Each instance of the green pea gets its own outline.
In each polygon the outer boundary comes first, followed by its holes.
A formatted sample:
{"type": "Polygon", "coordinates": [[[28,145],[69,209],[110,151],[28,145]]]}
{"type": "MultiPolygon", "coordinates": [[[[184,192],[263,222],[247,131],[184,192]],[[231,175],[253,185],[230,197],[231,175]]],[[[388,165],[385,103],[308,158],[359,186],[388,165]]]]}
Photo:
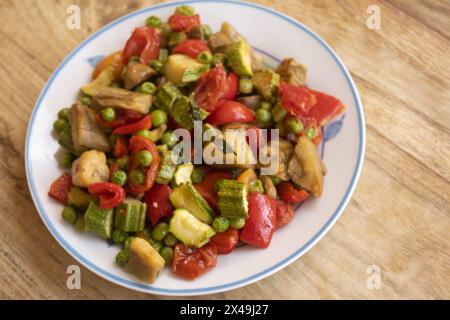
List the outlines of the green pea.
{"type": "Polygon", "coordinates": [[[65,108],[61,109],[58,113],[58,118],[64,120],[68,121],[69,120],[69,116],[70,110],[69,108],[65,108]]]}
{"type": "Polygon", "coordinates": [[[136,135],[141,136],[148,139],[151,139],[152,134],[151,133],[149,130],[141,130],[137,132],[136,135]]]}
{"type": "Polygon", "coordinates": [[[191,175],[191,179],[192,183],[199,183],[202,181],[203,181],[205,174],[204,168],[200,167],[194,167],[193,171],[191,175]]]}
{"type": "Polygon", "coordinates": [[[213,65],[220,64],[224,64],[226,60],[226,56],[224,54],[220,53],[215,53],[212,58],[211,64],[213,65]]]}
{"type": "Polygon", "coordinates": [[[272,118],[271,114],[268,110],[262,109],[258,109],[255,114],[256,120],[257,123],[265,125],[269,123],[271,123],[270,122],[272,118]]]}
{"type": "Polygon", "coordinates": [[[286,111],[281,103],[276,103],[271,112],[273,119],[277,122],[279,122],[283,120],[286,115],[287,112],[286,111]]]}
{"type": "Polygon", "coordinates": [[[170,226],[166,223],[158,223],[154,228],[152,232],[152,236],[155,240],[162,241],[168,233],[169,227],[170,226]]]}
{"type": "Polygon", "coordinates": [[[124,231],[120,230],[116,229],[118,230],[114,230],[112,234],[112,240],[113,240],[115,244],[123,244],[126,240],[128,237],[128,233],[124,231]]]}
{"type": "Polygon", "coordinates": [[[303,129],[303,125],[298,119],[294,118],[290,118],[286,123],[286,127],[289,133],[296,134],[300,133],[303,129]]]}
{"type": "Polygon", "coordinates": [[[119,266],[124,267],[128,261],[130,255],[130,251],[128,250],[120,250],[116,256],[116,262],[119,266]]]}
{"type": "Polygon", "coordinates": [[[126,239],[123,244],[124,251],[125,250],[129,250],[130,248],[131,243],[134,238],[134,237],[131,236],[127,238],[126,239]]]}
{"type": "Polygon", "coordinates": [[[276,186],[278,186],[282,181],[279,177],[275,176],[271,176],[272,183],[276,186]]]}
{"type": "Polygon", "coordinates": [[[315,137],[316,133],[316,132],[315,128],[312,127],[310,128],[306,131],[305,135],[311,140],[315,137]]]}
{"type": "Polygon", "coordinates": [[[155,250],[159,252],[162,249],[163,245],[162,241],[157,240],[151,237],[148,239],[150,243],[155,250]]]}
{"type": "Polygon", "coordinates": [[[171,233],[168,233],[164,239],[163,241],[165,246],[173,247],[174,246],[178,243],[178,239],[171,233]]]}
{"type": "Polygon", "coordinates": [[[162,73],[163,69],[163,63],[161,61],[157,60],[153,60],[149,62],[149,65],[156,71],[160,73],[162,73]]]}
{"type": "Polygon", "coordinates": [[[153,95],[156,91],[156,86],[151,82],[143,82],[139,87],[139,92],[146,94],[153,95]]]}
{"type": "Polygon", "coordinates": [[[137,155],[137,160],[140,166],[147,167],[153,162],[153,157],[151,153],[147,150],[141,150],[143,151],[139,151],[137,155]]]}
{"type": "Polygon", "coordinates": [[[138,185],[143,184],[145,180],[145,178],[144,174],[141,170],[137,169],[134,169],[130,174],[130,179],[133,184],[138,185]]]}
{"type": "Polygon", "coordinates": [[[172,264],[173,256],[173,249],[170,247],[163,247],[160,252],[160,254],[163,258],[168,266],[172,264]]]}
{"type": "Polygon", "coordinates": [[[67,222],[71,224],[74,224],[77,218],[77,214],[75,209],[69,205],[62,210],[62,218],[67,222]]]}
{"type": "Polygon", "coordinates": [[[82,103],[82,104],[87,106],[91,106],[92,102],[92,98],[88,96],[84,96],[80,98],[80,103],[82,103]]]}
{"type": "Polygon", "coordinates": [[[229,227],[230,226],[230,222],[227,218],[223,217],[216,217],[213,221],[213,222],[212,226],[215,231],[221,233],[221,232],[225,232],[229,227]]]}
{"type": "Polygon", "coordinates": [[[152,126],[156,128],[163,124],[166,124],[168,120],[168,118],[167,113],[162,110],[158,109],[156,110],[155,110],[151,113],[152,121],[152,126]]]}
{"type": "Polygon", "coordinates": [[[129,159],[128,156],[123,156],[116,160],[116,161],[120,169],[123,170],[127,169],[129,159]]]}
{"type": "Polygon", "coordinates": [[[63,152],[58,158],[58,162],[61,167],[66,168],[71,168],[73,159],[73,155],[72,154],[68,152],[63,152]]]}
{"type": "Polygon", "coordinates": [[[239,92],[243,94],[250,94],[253,90],[253,83],[251,79],[245,78],[241,78],[239,81],[239,92]]]}
{"type": "Polygon", "coordinates": [[[110,167],[114,164],[116,160],[113,158],[109,158],[108,157],[107,162],[108,167],[110,167]]]}
{"type": "Polygon", "coordinates": [[[212,30],[210,26],[206,24],[202,24],[201,27],[203,34],[204,38],[207,40],[209,39],[212,34],[212,30]]]}
{"type": "Polygon", "coordinates": [[[230,222],[230,226],[235,229],[240,229],[244,227],[245,223],[245,218],[237,218],[235,219],[231,219],[230,222]]]}
{"type": "Polygon", "coordinates": [[[166,145],[170,148],[171,148],[177,144],[178,140],[177,136],[171,131],[166,131],[168,132],[165,132],[161,139],[162,143],[166,145]]]}
{"type": "Polygon", "coordinates": [[[116,170],[111,176],[111,182],[112,182],[120,186],[124,186],[126,183],[127,179],[127,175],[125,171],[121,170],[116,170]]]}
{"type": "Polygon", "coordinates": [[[264,101],[260,103],[259,108],[270,111],[272,109],[272,105],[271,103],[267,101],[264,101]]]}
{"type": "Polygon", "coordinates": [[[251,181],[249,184],[249,192],[252,193],[259,193],[263,194],[264,192],[264,188],[261,180],[257,179],[258,180],[251,181]]]}
{"type": "Polygon", "coordinates": [[[155,16],[150,16],[146,21],[146,26],[150,27],[159,28],[161,26],[161,22],[160,18],[159,18],[155,16]]]}
{"type": "Polygon", "coordinates": [[[80,215],[78,215],[76,220],[74,224],[75,227],[78,231],[83,232],[86,230],[85,225],[84,215],[82,214],[80,215]]]}
{"type": "Polygon", "coordinates": [[[102,117],[104,121],[109,122],[114,121],[116,118],[116,113],[114,109],[110,107],[103,109],[101,112],[102,117]]]}
{"type": "Polygon", "coordinates": [[[183,5],[176,8],[176,12],[186,16],[191,16],[195,14],[195,9],[191,6],[185,5],[183,5]]]}
{"type": "Polygon", "coordinates": [[[209,64],[212,60],[212,54],[208,51],[202,51],[197,57],[197,59],[200,63],[209,64]]]}
{"type": "Polygon", "coordinates": [[[70,127],[68,122],[66,120],[60,119],[56,119],[53,124],[53,128],[58,132],[62,132],[65,129],[70,127]]]}

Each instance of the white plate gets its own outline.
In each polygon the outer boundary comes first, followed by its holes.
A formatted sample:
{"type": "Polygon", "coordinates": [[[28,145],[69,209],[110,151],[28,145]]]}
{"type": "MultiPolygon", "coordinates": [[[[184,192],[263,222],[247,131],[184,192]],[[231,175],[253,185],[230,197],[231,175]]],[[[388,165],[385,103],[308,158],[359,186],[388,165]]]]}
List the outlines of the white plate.
{"type": "Polygon", "coordinates": [[[268,276],[281,269],[297,259],[312,247],[330,228],[343,211],[351,196],[359,176],[364,154],[365,134],[363,111],[357,90],[347,69],[331,48],[318,36],[296,20],[266,7],[240,1],[180,1],[161,4],[134,12],[110,23],[92,35],[75,49],[61,64],[52,75],[39,97],[30,119],[26,141],[26,169],[28,182],[33,200],[44,223],[63,248],[80,263],[103,278],[125,287],[149,293],[169,295],[197,295],[225,291],[246,285],[268,276]],[[341,99],[347,107],[343,115],[325,128],[325,143],[319,149],[328,168],[323,195],[320,199],[309,200],[298,210],[294,219],[288,226],[276,232],[269,248],[261,250],[248,246],[235,250],[232,254],[219,256],[216,268],[194,281],[180,279],[167,270],[151,285],[141,282],[115,265],[114,258],[119,249],[91,234],[80,234],[70,225],[62,221],[60,215],[61,205],[50,199],[47,194],[51,182],[60,175],[54,155],[58,147],[57,141],[51,136],[52,124],[60,108],[70,106],[76,98],[79,88],[89,81],[93,62],[102,56],[121,49],[134,28],[143,24],[148,15],[156,15],[166,20],[180,3],[192,4],[200,14],[203,22],[211,25],[217,31],[224,20],[231,22],[250,42],[257,49],[264,53],[266,63],[273,65],[280,59],[290,56],[307,65],[309,71],[307,84],[312,88],[329,93],[341,99]]]}

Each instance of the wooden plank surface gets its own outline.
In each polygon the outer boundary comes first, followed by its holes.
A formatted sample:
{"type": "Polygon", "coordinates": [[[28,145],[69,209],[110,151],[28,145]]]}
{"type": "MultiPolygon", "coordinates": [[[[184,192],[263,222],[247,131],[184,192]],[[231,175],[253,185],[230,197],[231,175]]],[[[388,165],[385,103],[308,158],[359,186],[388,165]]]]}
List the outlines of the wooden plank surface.
{"type": "MultiPolygon", "coordinates": [[[[313,29],[331,45],[344,61],[355,80],[363,101],[367,125],[367,152],[361,177],[355,193],[343,215],[329,233],[310,251],[296,262],[272,276],[249,286],[224,293],[198,297],[202,299],[234,299],[399,298],[450,298],[450,129],[450,2],[445,0],[335,1],[255,0],[292,16],[313,29]],[[367,7],[374,4],[381,8],[381,31],[371,31],[366,27],[367,7]],[[377,265],[381,272],[381,289],[370,290],[367,285],[367,267],[377,265]]],[[[43,225],[32,203],[27,186],[24,167],[24,141],[28,119],[40,91],[53,70],[72,49],[90,34],[113,19],[158,1],[1,0],[0,8],[0,206],[0,298],[93,299],[160,299],[165,297],[142,294],[112,284],[82,268],[82,290],[69,290],[66,286],[66,267],[76,262],[56,243],[43,225]],[[82,30],[70,30],[65,27],[67,6],[76,3],[82,10],[82,30]]]]}

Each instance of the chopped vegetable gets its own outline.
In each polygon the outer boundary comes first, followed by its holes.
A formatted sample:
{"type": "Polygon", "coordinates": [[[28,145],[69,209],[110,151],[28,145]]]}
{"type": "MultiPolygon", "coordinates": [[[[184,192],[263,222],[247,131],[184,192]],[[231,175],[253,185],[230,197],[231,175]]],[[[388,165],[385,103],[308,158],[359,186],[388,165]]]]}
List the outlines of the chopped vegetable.
{"type": "Polygon", "coordinates": [[[191,182],[191,176],[193,172],[194,168],[193,164],[189,163],[184,163],[186,164],[179,165],[176,170],[173,178],[176,185],[180,185],[186,183],[191,182]]]}
{"type": "Polygon", "coordinates": [[[106,158],[105,153],[94,150],[90,150],[84,152],[78,159],[73,162],[72,167],[72,181],[73,185],[80,187],[86,187],[91,184],[101,182],[105,182],[109,180],[110,173],[106,162],[106,158]]]}
{"type": "Polygon", "coordinates": [[[197,249],[193,251],[187,247],[182,244],[177,244],[174,249],[173,264],[172,263],[173,268],[172,269],[175,274],[180,276],[186,279],[192,280],[196,278],[209,271],[216,266],[217,262],[217,250],[215,246],[207,244],[201,248],[197,249]]]}
{"type": "Polygon", "coordinates": [[[158,17],[154,16],[150,16],[146,21],[146,25],[150,27],[159,28],[161,25],[161,21],[158,17]]]}
{"type": "Polygon", "coordinates": [[[240,76],[253,76],[253,70],[252,72],[250,49],[249,44],[243,41],[239,41],[232,44],[227,47],[227,51],[226,53],[229,64],[234,71],[240,76]]]}
{"type": "Polygon", "coordinates": [[[67,197],[68,201],[67,201],[70,206],[73,206],[81,210],[86,210],[89,205],[89,204],[94,198],[88,193],[84,191],[80,188],[73,186],[71,186],[67,197]]]}
{"type": "Polygon", "coordinates": [[[155,184],[147,193],[145,197],[145,201],[147,205],[147,216],[154,227],[161,218],[168,217],[172,216],[173,207],[170,201],[169,197],[172,191],[170,187],[166,185],[159,184],[155,184]]]}
{"type": "Polygon", "coordinates": [[[299,85],[303,86],[306,82],[306,77],[307,69],[305,65],[299,64],[292,58],[285,58],[276,69],[276,71],[288,84],[293,85],[299,85]]]}
{"type": "Polygon", "coordinates": [[[167,235],[169,231],[169,225],[166,223],[158,223],[155,227],[152,232],[152,236],[155,240],[160,241],[162,241],[167,235]]]}
{"type": "Polygon", "coordinates": [[[116,184],[108,182],[100,182],[96,183],[90,184],[89,183],[88,188],[89,193],[94,196],[99,198],[100,204],[100,208],[105,209],[113,208],[118,206],[124,199],[126,194],[123,188],[116,184]]]}
{"type": "Polygon", "coordinates": [[[165,261],[167,265],[171,265],[173,260],[173,249],[169,247],[166,246],[161,249],[160,254],[163,258],[165,261]]]}
{"type": "Polygon", "coordinates": [[[150,61],[157,58],[159,54],[160,46],[160,41],[156,29],[148,26],[144,27],[136,28],[131,36],[128,40],[123,51],[122,60],[125,65],[129,62],[130,58],[134,56],[139,56],[141,64],[146,64],[150,61]]]}
{"type": "Polygon", "coordinates": [[[180,91],[179,90],[176,86],[169,82],[165,84],[158,90],[158,92],[155,101],[155,106],[160,109],[166,112],[166,113],[169,112],[178,96],[180,95],[180,91]]]}
{"type": "Polygon", "coordinates": [[[77,214],[75,209],[73,207],[69,206],[68,206],[63,209],[61,214],[63,219],[67,222],[71,224],[74,224],[77,218],[77,214]]]}
{"type": "Polygon", "coordinates": [[[172,154],[170,150],[167,150],[161,154],[161,166],[159,170],[159,172],[156,178],[156,182],[160,184],[168,184],[172,178],[175,172],[176,168],[176,164],[172,162],[171,155],[172,154]]]}
{"type": "Polygon", "coordinates": [[[113,231],[112,236],[112,240],[113,240],[115,244],[123,244],[128,237],[128,233],[124,231],[115,229],[117,230],[115,230],[113,231]]]}
{"type": "Polygon", "coordinates": [[[169,19],[169,23],[172,29],[176,31],[185,31],[189,32],[194,26],[200,25],[200,18],[198,14],[189,16],[179,13],[174,13],[169,19]]]}
{"type": "Polygon", "coordinates": [[[257,179],[258,180],[251,181],[249,184],[249,193],[264,193],[264,188],[261,180],[257,179]]]}
{"type": "Polygon", "coordinates": [[[243,218],[247,217],[248,211],[247,188],[245,184],[241,182],[233,180],[221,180],[216,184],[217,188],[218,200],[219,198],[218,205],[219,209],[222,216],[231,219],[239,218],[243,218]]]}
{"type": "Polygon", "coordinates": [[[303,190],[299,190],[294,187],[292,183],[286,181],[281,183],[278,187],[279,195],[280,195],[280,199],[286,203],[296,203],[301,202],[307,199],[309,195],[308,191],[303,190]]]}
{"type": "MultiPolygon", "coordinates": [[[[172,50],[172,54],[181,54],[186,55],[192,58],[193,59],[197,59],[200,53],[205,52],[210,53],[210,51],[207,45],[204,41],[197,39],[189,39],[184,41],[179,44],[172,50]]],[[[204,63],[206,62],[201,62],[204,63]]]]}
{"type": "Polygon", "coordinates": [[[167,80],[178,86],[186,84],[190,82],[194,82],[200,78],[201,73],[208,70],[209,66],[198,62],[192,58],[188,56],[181,54],[173,54],[169,56],[169,57],[165,65],[165,75],[167,78],[167,80]]]}
{"type": "Polygon", "coordinates": [[[107,87],[99,90],[97,94],[93,98],[93,102],[92,107],[97,110],[100,110],[107,107],[111,107],[117,109],[124,109],[137,112],[141,114],[147,114],[149,111],[152,104],[153,99],[152,95],[145,94],[126,90],[119,88],[107,87]]]}
{"type": "Polygon", "coordinates": [[[210,114],[206,120],[209,123],[213,125],[220,125],[232,122],[239,123],[244,123],[253,122],[255,119],[255,115],[253,111],[243,104],[235,101],[226,101],[219,105],[219,106],[215,111],[210,114]]]}
{"type": "Polygon", "coordinates": [[[133,232],[142,231],[145,227],[146,208],[146,204],[132,198],[126,198],[115,210],[115,228],[127,232],[133,232]]]}
{"type": "Polygon", "coordinates": [[[112,231],[113,225],[113,220],[114,214],[113,209],[104,209],[100,208],[96,202],[91,201],[87,210],[84,217],[85,224],[85,228],[89,231],[96,233],[100,237],[107,239],[111,238],[112,231]]]}
{"type": "Polygon", "coordinates": [[[127,66],[125,70],[124,79],[124,89],[130,90],[136,87],[142,83],[142,84],[139,88],[140,93],[153,94],[151,89],[153,85],[154,90],[154,85],[150,82],[143,82],[148,80],[157,76],[157,71],[152,68],[146,64],[130,62],[127,66]]]}
{"type": "Polygon", "coordinates": [[[223,217],[216,217],[213,222],[212,226],[214,230],[214,231],[219,232],[219,233],[224,232],[228,229],[229,225],[229,221],[227,218],[223,217]]]}
{"type": "Polygon", "coordinates": [[[234,250],[234,249],[238,242],[239,238],[239,234],[237,230],[232,228],[229,228],[225,231],[220,233],[216,233],[211,239],[209,243],[210,244],[216,247],[218,255],[219,254],[227,254],[234,250]]]}
{"type": "Polygon", "coordinates": [[[276,213],[276,227],[277,229],[282,227],[286,225],[291,222],[294,217],[294,209],[292,205],[283,201],[278,200],[277,202],[276,213]]]}
{"type": "Polygon", "coordinates": [[[184,209],[178,209],[174,211],[173,216],[170,220],[169,231],[177,237],[183,243],[188,246],[193,246],[199,248],[206,244],[209,240],[215,233],[213,229],[209,225],[204,223],[199,220],[192,214],[188,210],[184,209]]]}
{"type": "Polygon", "coordinates": [[[204,178],[205,174],[205,170],[201,167],[194,167],[192,172],[191,175],[191,180],[194,184],[202,182],[204,178]]]}
{"type": "Polygon", "coordinates": [[[252,79],[254,85],[259,94],[263,96],[267,101],[271,102],[275,101],[280,83],[280,78],[279,74],[275,73],[274,71],[268,70],[260,70],[255,73],[252,79]]]}
{"type": "Polygon", "coordinates": [[[152,119],[150,114],[144,117],[140,120],[135,123],[133,123],[118,127],[114,129],[113,133],[115,134],[119,134],[123,135],[128,134],[132,134],[137,132],[141,130],[146,130],[151,128],[152,123],[152,119]]]}
{"type": "Polygon", "coordinates": [[[97,95],[102,88],[109,87],[113,81],[114,79],[114,71],[113,67],[107,67],[90,83],[81,88],[81,90],[84,94],[89,96],[93,96],[97,95]]]}

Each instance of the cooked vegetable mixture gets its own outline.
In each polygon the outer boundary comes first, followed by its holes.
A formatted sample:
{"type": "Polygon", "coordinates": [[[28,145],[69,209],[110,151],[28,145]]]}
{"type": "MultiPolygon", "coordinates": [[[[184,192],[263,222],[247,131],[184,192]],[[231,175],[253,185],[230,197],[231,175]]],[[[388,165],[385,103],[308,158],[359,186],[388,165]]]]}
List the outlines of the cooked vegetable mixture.
{"type": "MultiPolygon", "coordinates": [[[[286,58],[274,70],[263,67],[261,57],[241,34],[228,23],[223,23],[219,32],[213,33],[191,6],[179,6],[166,23],[154,16],[149,17],[143,26],[135,29],[122,51],[111,54],[98,64],[92,75],[92,82],[81,88],[80,99],[69,108],[61,110],[54,123],[54,130],[62,149],[58,154],[59,166],[71,170],[70,174],[66,172],[51,185],[49,195],[66,206],[62,211],[62,218],[81,231],[89,231],[120,246],[116,259],[117,264],[144,281],[153,283],[167,264],[180,277],[194,279],[215,267],[218,254],[229,254],[239,242],[262,248],[269,247],[274,232],[289,223],[294,218],[294,206],[313,196],[321,197],[326,170],[316,149],[322,138],[322,127],[345,108],[338,99],[305,86],[307,69],[292,58],[286,58]],[[233,161],[222,164],[189,163],[175,164],[171,157],[172,150],[180,141],[174,130],[178,128],[193,130],[195,121],[202,121],[203,128],[214,130],[225,143],[236,137],[236,130],[257,133],[262,129],[279,129],[280,140],[258,141],[257,149],[263,142],[271,153],[278,149],[278,167],[274,175],[263,175],[257,152],[244,138],[239,147],[246,152],[245,161],[237,162],[234,150],[223,150],[223,156],[230,156],[233,161]]],[[[211,142],[203,143],[203,149],[210,147],[211,142]]]]}

